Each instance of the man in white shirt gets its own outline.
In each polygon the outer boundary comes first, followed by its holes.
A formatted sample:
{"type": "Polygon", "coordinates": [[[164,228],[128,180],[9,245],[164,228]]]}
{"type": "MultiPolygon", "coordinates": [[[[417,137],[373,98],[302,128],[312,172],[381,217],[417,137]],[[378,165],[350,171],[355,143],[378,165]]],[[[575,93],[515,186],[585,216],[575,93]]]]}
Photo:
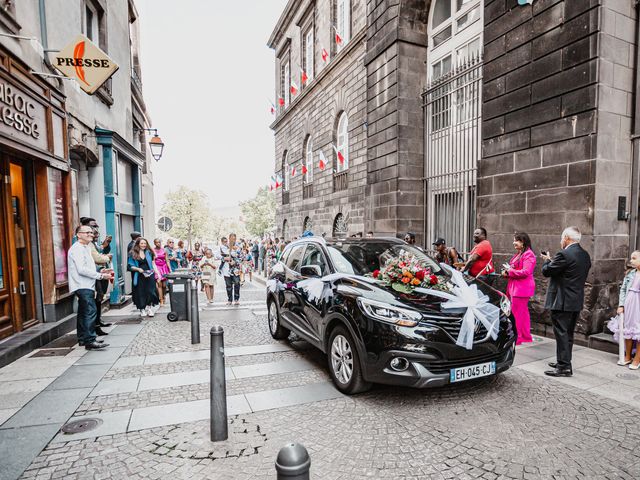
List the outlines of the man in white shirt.
{"type": "Polygon", "coordinates": [[[95,282],[102,279],[111,280],[113,276],[113,270],[105,270],[97,272],[90,248],[94,233],[92,228],[88,225],[81,225],[76,230],[76,236],[78,240],[68,251],[68,279],[70,292],[75,293],[78,298],[77,327],[78,340],[80,345],[84,345],[87,350],[103,349],[109,345],[96,342],[95,324],[97,312],[95,301],[95,282]]]}

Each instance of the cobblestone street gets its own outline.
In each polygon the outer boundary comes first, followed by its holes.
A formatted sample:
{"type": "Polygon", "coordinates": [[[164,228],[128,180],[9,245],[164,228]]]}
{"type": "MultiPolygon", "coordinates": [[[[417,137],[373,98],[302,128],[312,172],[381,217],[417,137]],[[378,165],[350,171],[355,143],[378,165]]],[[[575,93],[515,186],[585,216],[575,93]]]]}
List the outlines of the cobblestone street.
{"type": "MultiPolygon", "coordinates": [[[[312,459],[312,479],[551,478],[640,478],[640,375],[628,373],[615,365],[616,356],[577,347],[575,377],[557,381],[540,375],[547,358],[553,356],[554,342],[540,338],[517,353],[518,365],[501,375],[438,389],[424,390],[378,386],[368,393],[352,397],[342,396],[330,386],[325,357],[301,341],[275,342],[268,333],[262,284],[248,284],[243,287],[243,305],[229,308],[222,304],[224,291],[219,284],[214,307],[201,304],[202,343],[191,346],[188,322],[169,323],[163,313],[132,326],[131,321],[115,326],[107,341],[123,346],[110,348],[120,353],[94,383],[94,388],[83,389],[71,419],[96,418],[100,424],[95,430],[78,435],[57,434],[38,455],[37,451],[20,478],[54,479],[238,479],[275,478],[274,461],[280,447],[293,440],[306,445],[312,459]],[[218,443],[209,442],[208,403],[208,332],[213,324],[224,325],[227,352],[227,391],[230,408],[228,441],[218,443]],[[118,328],[128,333],[117,336],[118,328]]],[[[0,429],[6,435],[26,425],[19,415],[61,380],[62,371],[39,382],[47,388],[30,403],[24,402],[0,429]]],[[[13,379],[10,366],[0,370],[3,393],[16,383],[37,380],[13,379]]],[[[67,368],[97,368],[81,350],[75,349],[78,364],[67,368]]],[[[109,318],[118,321],[132,318],[114,311],[109,318]]],[[[5,408],[10,394],[1,393],[0,400],[5,408]]],[[[15,478],[3,469],[2,479],[15,478]]],[[[29,357],[19,362],[39,361],[29,357]]],[[[8,448],[3,438],[0,449],[8,448]]]]}

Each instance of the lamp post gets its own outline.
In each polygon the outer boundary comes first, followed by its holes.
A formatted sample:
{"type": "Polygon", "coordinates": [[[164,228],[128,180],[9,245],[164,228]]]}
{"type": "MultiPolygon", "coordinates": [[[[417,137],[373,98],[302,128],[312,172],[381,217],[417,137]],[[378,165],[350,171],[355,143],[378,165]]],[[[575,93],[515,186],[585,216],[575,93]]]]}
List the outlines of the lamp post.
{"type": "Polygon", "coordinates": [[[162,158],[163,151],[165,144],[159,136],[156,129],[150,128],[142,128],[140,129],[136,129],[137,131],[154,132],[153,136],[149,142],[149,146],[153,157],[157,162],[162,158]]]}

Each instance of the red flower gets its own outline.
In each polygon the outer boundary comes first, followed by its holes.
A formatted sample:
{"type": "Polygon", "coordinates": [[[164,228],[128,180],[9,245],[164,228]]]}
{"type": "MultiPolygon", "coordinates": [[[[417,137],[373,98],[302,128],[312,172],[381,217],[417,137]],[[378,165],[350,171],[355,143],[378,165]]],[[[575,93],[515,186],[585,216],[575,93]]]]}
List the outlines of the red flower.
{"type": "Polygon", "coordinates": [[[424,270],[418,270],[415,274],[415,276],[418,280],[423,281],[425,277],[426,271],[424,270]]]}
{"type": "Polygon", "coordinates": [[[432,285],[436,285],[438,282],[438,277],[435,275],[431,275],[429,278],[430,284],[432,285]]]}
{"type": "Polygon", "coordinates": [[[380,274],[380,270],[377,269],[373,271],[373,275],[372,273],[374,279],[377,279],[380,274]]]}

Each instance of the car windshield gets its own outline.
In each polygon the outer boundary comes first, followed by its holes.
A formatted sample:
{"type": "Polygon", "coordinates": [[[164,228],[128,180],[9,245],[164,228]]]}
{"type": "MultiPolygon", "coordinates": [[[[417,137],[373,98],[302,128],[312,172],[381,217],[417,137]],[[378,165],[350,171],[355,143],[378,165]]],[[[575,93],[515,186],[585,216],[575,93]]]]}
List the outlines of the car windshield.
{"type": "Polygon", "coordinates": [[[407,255],[415,257],[420,262],[431,269],[432,273],[439,273],[441,269],[436,262],[419,249],[409,245],[382,241],[380,242],[361,242],[337,243],[326,246],[337,272],[342,273],[360,275],[364,275],[369,274],[383,267],[389,260],[407,255]]]}

